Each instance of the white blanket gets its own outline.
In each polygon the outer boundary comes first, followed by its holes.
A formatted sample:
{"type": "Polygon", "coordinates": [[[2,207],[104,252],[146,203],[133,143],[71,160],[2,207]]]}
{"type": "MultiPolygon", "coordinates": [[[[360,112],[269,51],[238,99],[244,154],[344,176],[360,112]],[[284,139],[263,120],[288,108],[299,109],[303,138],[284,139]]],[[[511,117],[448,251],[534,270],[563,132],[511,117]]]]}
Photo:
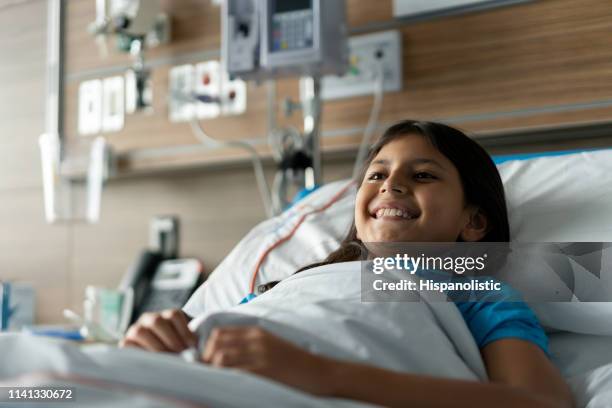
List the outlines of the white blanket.
{"type": "Polygon", "coordinates": [[[486,380],[486,372],[476,344],[457,308],[451,303],[387,302],[361,302],[361,267],[359,261],[317,267],[291,276],[280,283],[272,290],[244,305],[240,305],[225,311],[202,316],[191,322],[192,329],[197,329],[202,339],[206,338],[211,327],[219,325],[256,324],[308,350],[335,358],[361,362],[389,369],[445,377],[478,380],[486,380]]]}
{"type": "MultiPolygon", "coordinates": [[[[361,302],[360,263],[354,262],[322,267],[300,273],[285,280],[273,290],[244,305],[195,319],[192,323],[204,340],[212,328],[218,325],[257,324],[284,338],[309,350],[335,358],[361,362],[390,369],[436,376],[474,380],[486,379],[486,372],[476,345],[458,310],[450,303],[361,302]]],[[[274,382],[235,370],[217,369],[201,364],[190,364],[173,355],[150,353],[133,349],[122,350],[109,347],[78,347],[71,344],[21,335],[0,335],[0,385],[67,385],[75,387],[77,400],[88,406],[148,407],[163,406],[193,406],[238,407],[264,405],[289,407],[320,406],[365,406],[360,403],[314,397],[274,382]]],[[[612,383],[612,365],[575,378],[572,385],[582,406],[597,407],[612,383]]],[[[75,406],[66,402],[65,407],[75,406]]]]}

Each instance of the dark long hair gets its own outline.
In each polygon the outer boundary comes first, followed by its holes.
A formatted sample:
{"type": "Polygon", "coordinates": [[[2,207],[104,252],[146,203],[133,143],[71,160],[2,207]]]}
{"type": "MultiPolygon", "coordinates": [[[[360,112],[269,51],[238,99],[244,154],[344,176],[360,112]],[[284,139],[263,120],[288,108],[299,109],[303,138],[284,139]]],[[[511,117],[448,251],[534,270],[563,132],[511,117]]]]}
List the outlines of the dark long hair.
{"type": "MultiPolygon", "coordinates": [[[[459,130],[443,124],[433,122],[405,120],[390,126],[371,148],[362,168],[361,172],[356,180],[357,186],[361,185],[370,164],[383,147],[397,138],[410,134],[418,134],[425,138],[447,158],[451,161],[458,171],[461,180],[465,198],[467,204],[477,207],[488,220],[488,230],[480,242],[510,242],[509,224],[505,196],[502,181],[496,166],[486,151],[477,143],[459,130]]],[[[358,260],[366,253],[363,243],[357,237],[356,225],[354,219],[347,235],[341,242],[340,247],[328,255],[323,261],[311,264],[300,269],[296,273],[315,267],[334,263],[358,260]]],[[[262,285],[264,290],[273,286],[276,282],[262,285]]]]}

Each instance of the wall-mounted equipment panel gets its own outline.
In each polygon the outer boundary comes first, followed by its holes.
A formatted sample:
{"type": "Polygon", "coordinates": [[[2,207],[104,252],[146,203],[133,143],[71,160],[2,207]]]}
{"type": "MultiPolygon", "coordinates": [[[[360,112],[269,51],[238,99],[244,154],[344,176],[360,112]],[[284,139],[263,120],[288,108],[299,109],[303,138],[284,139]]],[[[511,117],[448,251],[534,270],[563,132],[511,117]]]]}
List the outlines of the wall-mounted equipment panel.
{"type": "Polygon", "coordinates": [[[221,116],[240,115],[246,112],[247,90],[246,84],[243,80],[231,78],[223,68],[219,61],[211,60],[192,65],[182,65],[171,68],[169,89],[170,100],[169,116],[171,122],[183,122],[195,119],[211,119],[221,116]]]}
{"type": "Polygon", "coordinates": [[[395,30],[351,37],[348,42],[349,46],[349,68],[346,74],[342,76],[327,76],[322,79],[322,98],[327,100],[353,97],[361,95],[368,95],[374,92],[379,76],[383,75],[383,88],[384,92],[401,91],[402,87],[402,56],[400,32],[395,30]]]}

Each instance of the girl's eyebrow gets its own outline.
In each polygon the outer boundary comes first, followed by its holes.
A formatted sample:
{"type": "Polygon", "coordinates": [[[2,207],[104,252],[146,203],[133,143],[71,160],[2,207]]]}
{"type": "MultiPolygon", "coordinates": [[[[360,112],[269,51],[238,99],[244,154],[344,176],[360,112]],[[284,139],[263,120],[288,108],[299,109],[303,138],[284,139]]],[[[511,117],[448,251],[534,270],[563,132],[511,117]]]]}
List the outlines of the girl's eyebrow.
{"type": "MultiPolygon", "coordinates": [[[[406,162],[411,165],[420,164],[431,164],[436,166],[441,169],[441,170],[446,171],[446,170],[441,164],[436,161],[432,159],[426,158],[416,158],[406,162]]],[[[377,159],[372,162],[372,164],[390,165],[390,161],[386,159],[377,159]]]]}

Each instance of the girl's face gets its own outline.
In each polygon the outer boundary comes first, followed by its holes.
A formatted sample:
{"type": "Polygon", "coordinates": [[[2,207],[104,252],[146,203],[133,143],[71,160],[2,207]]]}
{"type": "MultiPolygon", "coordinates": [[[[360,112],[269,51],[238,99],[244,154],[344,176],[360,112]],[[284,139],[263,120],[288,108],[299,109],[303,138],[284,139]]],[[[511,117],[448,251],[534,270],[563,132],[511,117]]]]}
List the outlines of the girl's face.
{"type": "Polygon", "coordinates": [[[486,234],[486,220],[474,207],[466,205],[461,181],[457,168],[425,138],[417,134],[408,134],[396,138],[384,146],[372,161],[367,170],[363,181],[357,193],[355,209],[355,221],[358,238],[363,242],[454,242],[460,237],[465,241],[477,241],[486,234]]]}

